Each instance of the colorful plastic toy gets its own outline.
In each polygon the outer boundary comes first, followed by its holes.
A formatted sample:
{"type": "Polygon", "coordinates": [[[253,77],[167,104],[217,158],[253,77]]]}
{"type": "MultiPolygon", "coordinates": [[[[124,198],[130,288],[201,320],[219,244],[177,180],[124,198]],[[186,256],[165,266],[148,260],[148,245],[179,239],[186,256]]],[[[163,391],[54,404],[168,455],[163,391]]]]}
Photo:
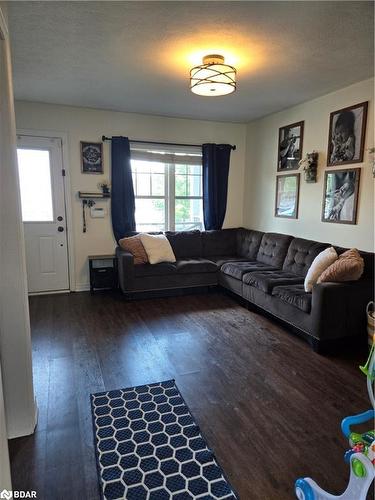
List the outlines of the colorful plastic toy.
{"type": "MultiPolygon", "coordinates": [[[[348,485],[345,491],[340,495],[333,495],[320,488],[318,484],[310,478],[301,478],[296,481],[295,486],[295,491],[296,495],[299,500],[365,500],[371,484],[375,476],[375,431],[371,430],[363,434],[356,433],[351,430],[351,426],[361,424],[371,420],[373,425],[375,414],[374,408],[362,413],[344,418],[341,424],[341,428],[344,435],[348,438],[351,449],[346,452],[344,456],[345,461],[350,464],[350,477],[348,485]]],[[[375,379],[375,334],[367,362],[364,366],[360,366],[361,371],[366,375],[368,392],[372,407],[375,408],[373,382],[375,379]]]]}

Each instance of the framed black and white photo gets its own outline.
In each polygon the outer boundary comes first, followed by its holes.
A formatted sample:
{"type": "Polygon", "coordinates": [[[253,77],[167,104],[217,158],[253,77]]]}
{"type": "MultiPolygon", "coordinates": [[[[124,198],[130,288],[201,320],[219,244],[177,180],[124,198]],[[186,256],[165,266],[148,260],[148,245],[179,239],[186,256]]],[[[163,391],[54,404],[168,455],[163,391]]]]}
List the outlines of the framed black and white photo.
{"type": "Polygon", "coordinates": [[[364,146],[366,129],[368,101],[330,113],[330,117],[328,147],[327,158],[327,166],[331,166],[358,163],[363,161],[364,146]]]}
{"type": "Polygon", "coordinates": [[[279,128],[278,157],[277,171],[282,171],[295,170],[299,168],[299,162],[302,158],[304,123],[303,121],[279,128]]]}
{"type": "Polygon", "coordinates": [[[300,174],[291,174],[289,175],[280,175],[276,176],[276,188],[275,211],[275,216],[285,218],[298,219],[299,190],[300,174]]]}
{"type": "Polygon", "coordinates": [[[322,222],[328,222],[350,224],[356,224],[358,198],[360,175],[360,168],[334,170],[325,172],[324,193],[323,197],[322,222]]]}
{"type": "Polygon", "coordinates": [[[86,173],[103,174],[103,156],[102,143],[84,142],[81,141],[81,169],[82,173],[86,173]]]}

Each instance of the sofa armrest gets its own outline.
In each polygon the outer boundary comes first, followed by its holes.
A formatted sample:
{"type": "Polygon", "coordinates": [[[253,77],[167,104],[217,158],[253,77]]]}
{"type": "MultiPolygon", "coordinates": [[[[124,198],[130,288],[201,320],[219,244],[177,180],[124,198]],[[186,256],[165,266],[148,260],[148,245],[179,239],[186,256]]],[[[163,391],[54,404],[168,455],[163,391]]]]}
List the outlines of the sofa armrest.
{"type": "Polygon", "coordinates": [[[126,251],[119,247],[117,247],[116,252],[118,272],[118,276],[120,287],[123,292],[131,292],[134,288],[134,258],[131,253],[126,251]]]}
{"type": "Polygon", "coordinates": [[[372,280],[364,279],[352,282],[338,283],[321,283],[314,285],[312,292],[312,321],[313,335],[320,340],[332,339],[357,335],[366,337],[366,305],[372,299],[373,293],[373,287],[372,280]]]}

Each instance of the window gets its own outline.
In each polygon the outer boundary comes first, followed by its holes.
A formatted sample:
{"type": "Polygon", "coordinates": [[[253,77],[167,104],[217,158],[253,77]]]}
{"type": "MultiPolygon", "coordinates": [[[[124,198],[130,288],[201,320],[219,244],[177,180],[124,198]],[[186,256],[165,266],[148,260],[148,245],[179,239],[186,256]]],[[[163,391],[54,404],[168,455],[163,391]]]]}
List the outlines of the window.
{"type": "Polygon", "coordinates": [[[49,150],[32,149],[18,148],[17,151],[22,213],[22,218],[23,222],[49,222],[54,220],[53,209],[51,181],[51,173],[50,154],[49,150]]]}
{"type": "Polygon", "coordinates": [[[136,210],[135,214],[137,231],[177,231],[197,229],[203,229],[202,173],[201,154],[199,148],[184,148],[184,150],[174,148],[170,150],[160,146],[152,146],[152,150],[146,147],[133,149],[132,145],[132,161],[131,161],[136,210]]]}

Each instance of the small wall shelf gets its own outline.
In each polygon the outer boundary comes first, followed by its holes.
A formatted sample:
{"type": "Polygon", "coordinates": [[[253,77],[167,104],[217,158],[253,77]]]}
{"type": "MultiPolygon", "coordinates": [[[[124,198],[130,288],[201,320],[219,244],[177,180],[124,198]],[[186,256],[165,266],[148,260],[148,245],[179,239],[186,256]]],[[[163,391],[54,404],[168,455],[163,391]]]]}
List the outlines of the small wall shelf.
{"type": "Polygon", "coordinates": [[[111,193],[95,192],[85,192],[79,191],[78,194],[79,198],[82,199],[109,199],[111,195],[109,194],[111,193]]]}

